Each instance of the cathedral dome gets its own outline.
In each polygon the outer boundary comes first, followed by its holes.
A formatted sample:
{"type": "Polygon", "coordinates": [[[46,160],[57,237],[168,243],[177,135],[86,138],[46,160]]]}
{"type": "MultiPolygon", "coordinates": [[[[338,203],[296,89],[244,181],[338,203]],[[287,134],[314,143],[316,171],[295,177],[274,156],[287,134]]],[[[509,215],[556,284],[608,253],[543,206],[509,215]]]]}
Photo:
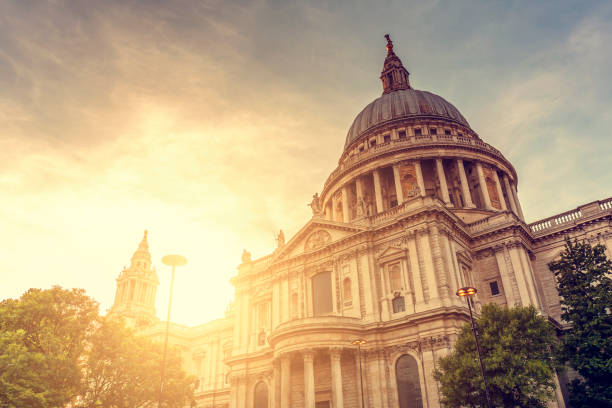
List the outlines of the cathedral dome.
{"type": "Polygon", "coordinates": [[[429,92],[410,88],[394,90],[384,94],[365,107],[356,117],[348,132],[345,145],[345,149],[360,138],[370,130],[396,120],[420,117],[424,118],[449,120],[469,128],[469,124],[458,109],[441,97],[429,92]]]}

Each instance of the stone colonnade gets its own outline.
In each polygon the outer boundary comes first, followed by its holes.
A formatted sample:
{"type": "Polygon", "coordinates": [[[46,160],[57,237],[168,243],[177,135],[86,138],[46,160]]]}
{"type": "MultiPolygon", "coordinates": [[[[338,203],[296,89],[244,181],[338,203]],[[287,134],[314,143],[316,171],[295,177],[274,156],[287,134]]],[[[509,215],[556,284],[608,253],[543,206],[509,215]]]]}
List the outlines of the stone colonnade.
{"type": "MultiPolygon", "coordinates": [[[[299,355],[303,358],[304,388],[304,408],[315,408],[315,379],[314,358],[317,351],[328,352],[330,358],[331,380],[331,390],[332,406],[337,407],[344,407],[343,385],[341,365],[341,358],[342,354],[345,349],[341,347],[332,347],[324,349],[305,349],[298,352],[282,354],[278,359],[280,360],[280,372],[274,374],[280,374],[280,379],[279,383],[280,387],[280,407],[287,407],[291,406],[291,358],[295,355],[299,355]]],[[[356,383],[359,384],[359,378],[355,378],[356,383]]],[[[359,368],[357,368],[357,375],[359,375],[359,368]]],[[[273,407],[275,402],[272,399],[273,407]]]]}
{"type": "MultiPolygon", "coordinates": [[[[474,162],[473,166],[475,169],[479,187],[478,191],[470,189],[464,161],[460,159],[448,159],[436,158],[435,163],[435,178],[439,184],[441,199],[449,207],[455,207],[451,201],[444,163],[444,160],[452,161],[459,176],[460,189],[463,200],[463,208],[472,209],[477,207],[472,198],[472,194],[480,194],[483,209],[494,211],[499,210],[504,211],[508,210],[503,191],[507,194],[510,210],[522,219],[524,219],[515,184],[504,172],[502,176],[503,184],[498,174],[498,170],[494,168],[484,170],[482,162],[474,162]],[[487,174],[494,184],[492,192],[488,189],[487,174]],[[494,206],[491,194],[496,195],[497,199],[494,206]]],[[[325,204],[324,211],[326,219],[344,222],[349,222],[353,218],[380,213],[385,210],[383,192],[382,174],[383,168],[373,170],[365,175],[360,175],[334,192],[325,204]],[[355,195],[356,216],[352,217],[349,205],[349,198],[353,183],[355,195]],[[373,185],[374,197],[371,203],[366,203],[365,196],[365,183],[373,185]]],[[[423,160],[409,160],[391,165],[393,178],[392,187],[397,201],[396,205],[401,205],[409,196],[426,196],[426,190],[422,167],[423,160]],[[402,182],[402,169],[405,165],[412,166],[410,177],[415,178],[414,189],[409,191],[405,191],[406,187],[402,182]]]]}

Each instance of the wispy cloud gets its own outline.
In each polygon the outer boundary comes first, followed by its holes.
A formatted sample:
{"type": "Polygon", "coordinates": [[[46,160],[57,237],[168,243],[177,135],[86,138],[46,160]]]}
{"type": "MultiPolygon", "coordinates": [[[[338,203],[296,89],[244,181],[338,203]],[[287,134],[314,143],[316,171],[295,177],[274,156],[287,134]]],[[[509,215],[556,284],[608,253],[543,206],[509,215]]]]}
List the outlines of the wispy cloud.
{"type": "MultiPolygon", "coordinates": [[[[336,165],[348,127],[359,110],[381,93],[378,77],[384,55],[383,33],[390,32],[417,88],[437,92],[457,106],[483,138],[502,150],[519,171],[521,197],[528,217],[534,219],[610,194],[610,163],[611,86],[607,78],[612,65],[606,46],[612,40],[610,5],[588,1],[578,9],[569,2],[540,2],[519,7],[485,2],[370,3],[366,2],[173,1],[57,1],[10,1],[0,3],[0,188],[1,249],[3,286],[0,297],[14,296],[31,286],[84,286],[108,308],[114,293],[114,279],[135,248],[143,229],[148,227],[154,259],[173,249],[185,253],[191,264],[177,282],[177,320],[193,324],[221,314],[232,292],[228,283],[244,246],[258,256],[273,250],[275,232],[282,227],[289,237],[311,217],[306,204],[336,165]]],[[[158,305],[163,312],[165,290],[159,290],[158,305]]]]}

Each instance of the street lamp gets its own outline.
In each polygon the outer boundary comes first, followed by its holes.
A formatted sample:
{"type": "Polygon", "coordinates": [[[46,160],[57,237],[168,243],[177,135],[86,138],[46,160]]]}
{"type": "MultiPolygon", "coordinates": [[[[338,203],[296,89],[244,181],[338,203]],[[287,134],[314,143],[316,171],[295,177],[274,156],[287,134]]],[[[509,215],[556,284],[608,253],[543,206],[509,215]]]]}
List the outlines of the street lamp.
{"type": "Polygon", "coordinates": [[[187,263],[187,259],[180,255],[167,255],[162,258],[162,261],[165,265],[172,266],[172,270],[170,288],[168,311],[166,326],[164,347],[162,363],[161,377],[159,395],[158,408],[161,408],[162,404],[163,390],[164,386],[167,352],[170,321],[171,311],[175,273],[176,266],[182,266],[187,263]]]}
{"type": "Polygon", "coordinates": [[[485,374],[478,337],[477,331],[475,326],[472,312],[471,301],[471,297],[477,293],[476,288],[470,287],[464,287],[457,290],[456,295],[460,297],[466,297],[470,314],[471,324],[476,344],[478,356],[480,364],[481,373],[483,380],[485,388],[485,392],[487,401],[487,406],[490,408],[492,407],[489,394],[488,387],[485,374]]]}
{"type": "Polygon", "coordinates": [[[361,346],[367,343],[366,340],[362,339],[357,339],[351,342],[352,345],[357,345],[358,347],[358,352],[359,370],[360,376],[361,398],[361,408],[365,408],[364,400],[363,383],[362,374],[362,370],[361,357],[360,350],[361,346]]]}

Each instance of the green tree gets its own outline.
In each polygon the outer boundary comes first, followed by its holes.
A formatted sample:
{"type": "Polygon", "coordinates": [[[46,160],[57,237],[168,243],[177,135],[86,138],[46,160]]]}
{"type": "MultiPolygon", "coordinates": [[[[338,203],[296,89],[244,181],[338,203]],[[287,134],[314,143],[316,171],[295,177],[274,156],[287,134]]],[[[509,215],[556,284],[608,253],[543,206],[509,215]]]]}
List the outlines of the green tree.
{"type": "Polygon", "coordinates": [[[29,351],[24,344],[25,331],[21,330],[0,332],[0,406],[9,408],[28,407],[42,407],[47,405],[47,393],[39,374],[44,370],[44,357],[41,353],[29,351]]]}
{"type": "Polygon", "coordinates": [[[601,245],[592,246],[585,242],[566,240],[565,248],[559,259],[549,263],[549,269],[556,275],[562,310],[561,317],[572,326],[564,336],[562,347],[562,358],[575,368],[582,378],[576,379],[569,384],[571,405],[576,408],[589,407],[612,407],[612,282],[610,278],[612,270],[612,262],[605,256],[605,247],[601,245]]]}
{"type": "MultiPolygon", "coordinates": [[[[502,308],[495,304],[488,304],[483,307],[481,315],[476,321],[479,331],[479,337],[487,381],[493,406],[498,407],[545,407],[554,394],[554,383],[555,363],[553,357],[556,341],[553,329],[546,319],[540,316],[533,306],[528,307],[502,308]]],[[[470,323],[462,328],[452,353],[440,359],[438,368],[433,375],[439,383],[442,396],[441,401],[443,405],[450,408],[461,407],[486,407],[486,398],[473,334],[470,323]]]]}
{"type": "MultiPolygon", "coordinates": [[[[123,408],[133,408],[157,406],[161,374],[161,361],[163,346],[148,339],[137,335],[120,322],[106,319],[92,337],[90,350],[87,354],[84,378],[85,387],[76,408],[100,408],[104,407],[123,408]]],[[[194,402],[193,397],[195,377],[187,376],[181,368],[181,358],[177,349],[169,348],[168,357],[166,361],[166,372],[163,399],[163,407],[182,408],[194,402]]]]}
{"type": "MultiPolygon", "coordinates": [[[[80,289],[66,290],[58,287],[47,290],[31,289],[17,300],[10,299],[0,302],[0,406],[11,408],[54,408],[66,406],[84,408],[135,408],[156,406],[161,374],[162,346],[136,334],[119,322],[101,318],[98,314],[98,304],[80,289]]],[[[179,351],[170,347],[168,354],[163,406],[167,408],[183,407],[193,401],[194,379],[183,372],[179,351]]]]}
{"type": "Polygon", "coordinates": [[[94,329],[98,315],[98,303],[85,295],[83,290],[65,290],[57,287],[47,290],[31,289],[17,300],[11,299],[0,302],[0,332],[2,336],[3,358],[7,358],[7,364],[12,374],[2,376],[3,388],[0,400],[4,400],[7,406],[32,407],[57,407],[65,405],[79,393],[81,385],[80,359],[85,349],[86,341],[94,329]]]}

